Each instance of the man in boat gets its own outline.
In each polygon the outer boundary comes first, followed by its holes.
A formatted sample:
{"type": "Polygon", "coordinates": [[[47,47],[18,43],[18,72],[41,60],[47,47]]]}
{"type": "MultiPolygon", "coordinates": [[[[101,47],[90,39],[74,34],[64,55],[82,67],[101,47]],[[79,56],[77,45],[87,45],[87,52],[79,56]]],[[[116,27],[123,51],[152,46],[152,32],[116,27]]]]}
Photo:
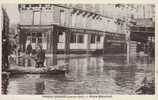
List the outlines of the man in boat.
{"type": "MultiPolygon", "coordinates": [[[[30,41],[29,40],[26,50],[26,54],[29,56],[33,55],[32,54],[32,46],[30,41]]],[[[27,66],[31,66],[31,61],[28,57],[27,60],[27,66]]]]}
{"type": "Polygon", "coordinates": [[[32,47],[30,41],[28,45],[27,44],[26,54],[31,55],[32,51],[32,47]]]}
{"type": "Polygon", "coordinates": [[[37,68],[44,67],[45,55],[45,51],[41,48],[43,47],[39,45],[37,46],[36,57],[36,66],[37,68]]]}

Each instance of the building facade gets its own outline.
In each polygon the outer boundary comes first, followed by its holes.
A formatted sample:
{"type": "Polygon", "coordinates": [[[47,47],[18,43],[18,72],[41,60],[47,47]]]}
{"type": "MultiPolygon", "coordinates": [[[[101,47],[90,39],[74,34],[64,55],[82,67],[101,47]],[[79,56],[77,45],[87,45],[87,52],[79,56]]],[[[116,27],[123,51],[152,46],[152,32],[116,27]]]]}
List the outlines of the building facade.
{"type": "Polygon", "coordinates": [[[1,10],[2,15],[1,19],[2,17],[1,22],[2,20],[2,26],[1,24],[2,28],[2,32],[3,36],[7,36],[9,32],[9,18],[7,13],[5,9],[2,7],[1,10]]]}
{"type": "Polygon", "coordinates": [[[130,5],[125,6],[118,4],[112,4],[106,5],[98,4],[92,5],[94,4],[80,4],[76,5],[72,4],[57,4],[59,5],[53,4],[19,4],[20,20],[19,28],[20,32],[20,48],[24,51],[30,41],[34,50],[37,44],[41,44],[44,49],[49,53],[75,53],[79,52],[82,53],[91,52],[118,53],[122,53],[126,52],[126,48],[127,44],[126,43],[128,30],[127,25],[132,19],[137,17],[138,11],[137,13],[138,8],[130,5]]]}
{"type": "Polygon", "coordinates": [[[153,56],[154,56],[155,44],[155,23],[153,19],[149,18],[146,18],[142,19],[135,19],[136,23],[136,24],[130,27],[131,35],[130,34],[131,41],[135,41],[137,47],[136,49],[138,50],[135,50],[139,53],[140,52],[145,52],[143,53],[149,54],[153,56]]]}
{"type": "Polygon", "coordinates": [[[1,24],[2,28],[2,71],[3,71],[8,68],[9,68],[9,66],[8,57],[10,53],[10,49],[9,46],[10,48],[9,41],[9,23],[10,21],[7,13],[5,9],[2,7],[1,10],[1,16],[2,14],[1,18],[2,26],[1,24]]]}

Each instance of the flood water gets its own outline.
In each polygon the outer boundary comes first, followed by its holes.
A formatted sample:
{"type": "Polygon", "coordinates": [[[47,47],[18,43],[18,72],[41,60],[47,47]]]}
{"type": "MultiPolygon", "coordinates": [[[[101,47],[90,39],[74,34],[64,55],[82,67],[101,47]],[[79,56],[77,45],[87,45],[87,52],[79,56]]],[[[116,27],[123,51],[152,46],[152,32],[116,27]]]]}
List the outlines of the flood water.
{"type": "MultiPolygon", "coordinates": [[[[66,62],[69,63],[69,74],[68,72],[65,76],[63,75],[38,75],[40,74],[34,75],[27,74],[23,75],[15,75],[9,78],[9,84],[7,90],[7,94],[51,94],[49,95],[56,94],[112,94],[110,95],[119,94],[135,94],[135,91],[141,83],[141,82],[146,75],[149,78],[154,78],[154,61],[152,58],[148,57],[131,57],[130,60],[130,66],[126,65],[127,61],[125,56],[102,56],[78,57],[63,59],[58,59],[57,62],[58,63],[66,62]]],[[[51,58],[47,58],[48,63],[49,62],[53,62],[51,58]]]]}

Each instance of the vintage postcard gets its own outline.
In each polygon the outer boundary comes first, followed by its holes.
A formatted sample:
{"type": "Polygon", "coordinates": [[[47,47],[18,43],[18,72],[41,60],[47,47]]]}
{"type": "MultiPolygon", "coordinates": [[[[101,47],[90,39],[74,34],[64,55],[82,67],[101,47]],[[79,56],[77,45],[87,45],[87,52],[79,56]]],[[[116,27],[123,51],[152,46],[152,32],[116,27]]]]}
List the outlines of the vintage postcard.
{"type": "Polygon", "coordinates": [[[46,2],[24,1],[20,0],[16,2],[9,1],[0,2],[1,16],[1,68],[1,93],[0,100],[14,100],[18,96],[23,99],[31,98],[32,97],[40,99],[56,99],[60,98],[69,99],[103,99],[108,98],[112,99],[118,96],[121,100],[126,95],[129,100],[131,96],[137,98],[141,98],[145,100],[148,98],[156,99],[158,97],[156,93],[156,51],[156,20],[157,4],[156,0],[141,0],[138,2],[135,0],[131,2],[127,0],[111,2],[96,1],[92,2],[88,1],[83,2],[64,1],[58,2],[54,0],[49,0],[46,2]]]}

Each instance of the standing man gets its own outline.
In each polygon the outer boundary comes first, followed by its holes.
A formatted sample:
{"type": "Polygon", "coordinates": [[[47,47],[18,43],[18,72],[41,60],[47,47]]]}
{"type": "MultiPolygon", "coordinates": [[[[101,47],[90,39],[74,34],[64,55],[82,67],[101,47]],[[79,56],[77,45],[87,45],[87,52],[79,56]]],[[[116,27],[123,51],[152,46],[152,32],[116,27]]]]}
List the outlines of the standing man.
{"type": "Polygon", "coordinates": [[[27,44],[26,54],[31,55],[32,53],[32,46],[30,42],[29,42],[28,46],[27,44]]]}
{"type": "Polygon", "coordinates": [[[45,52],[40,45],[38,45],[36,53],[36,67],[39,68],[40,67],[44,67],[45,56],[45,52]]]}
{"type": "MultiPolygon", "coordinates": [[[[26,54],[29,56],[33,55],[32,54],[32,46],[30,42],[29,42],[26,49],[26,54]]],[[[26,66],[31,66],[31,59],[30,58],[26,58],[26,66]]]]}

